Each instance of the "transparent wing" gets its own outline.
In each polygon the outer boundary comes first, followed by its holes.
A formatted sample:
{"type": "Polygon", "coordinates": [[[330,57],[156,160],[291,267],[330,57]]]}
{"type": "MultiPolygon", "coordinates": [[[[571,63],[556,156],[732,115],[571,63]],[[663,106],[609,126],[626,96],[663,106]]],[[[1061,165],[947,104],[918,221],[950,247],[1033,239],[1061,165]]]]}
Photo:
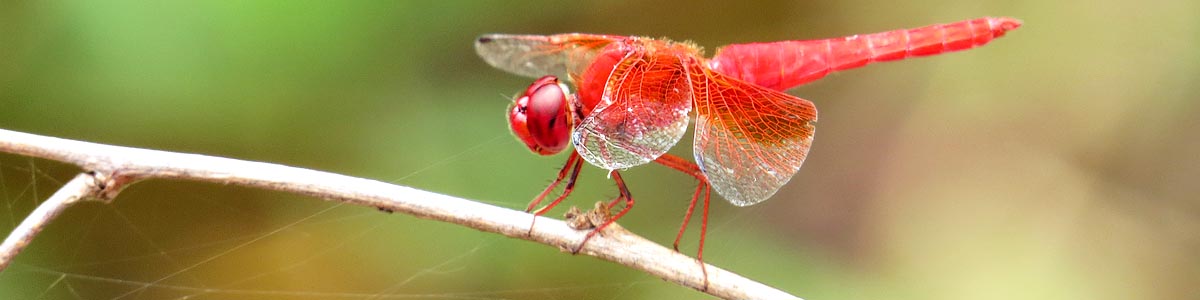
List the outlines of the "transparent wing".
{"type": "Polygon", "coordinates": [[[623,42],[622,46],[633,47],[621,61],[617,63],[606,84],[601,101],[588,117],[584,119],[573,134],[573,142],[578,153],[588,162],[605,169],[622,169],[650,162],[665,153],[682,138],[689,122],[688,115],[692,107],[691,87],[684,61],[691,58],[674,51],[648,51],[623,42]]]}
{"type": "Polygon", "coordinates": [[[751,205],[768,199],[799,170],[810,148],[815,128],[812,123],[817,120],[817,111],[811,102],[791,95],[752,84],[695,65],[691,70],[697,117],[694,146],[694,152],[696,161],[716,191],[732,203],[739,206],[751,205]]]}
{"type": "Polygon", "coordinates": [[[611,43],[625,38],[620,36],[572,33],[545,36],[537,35],[519,35],[497,34],[483,35],[476,40],[475,47],[478,55],[492,66],[515,74],[535,78],[547,75],[555,75],[561,78],[575,78],[571,75],[578,75],[588,66],[599,51],[611,43]]]}

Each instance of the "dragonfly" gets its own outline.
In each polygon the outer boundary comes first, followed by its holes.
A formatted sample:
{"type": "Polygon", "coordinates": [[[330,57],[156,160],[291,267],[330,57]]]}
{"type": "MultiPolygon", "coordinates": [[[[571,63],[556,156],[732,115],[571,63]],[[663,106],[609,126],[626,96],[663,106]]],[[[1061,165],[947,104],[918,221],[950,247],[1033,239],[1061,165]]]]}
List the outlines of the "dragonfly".
{"type": "Polygon", "coordinates": [[[620,194],[605,205],[608,211],[623,203],[620,210],[589,232],[573,252],[578,252],[589,239],[626,214],[635,203],[619,171],[653,162],[695,177],[698,183],[673,245],[676,251],[698,203],[702,200],[702,219],[696,259],[702,264],[711,190],[736,206],[749,206],[769,199],[796,174],[807,157],[813,141],[817,111],[813,103],[784,92],[832,73],[870,64],[969,49],[981,46],[1023,25],[1020,20],[1006,17],[987,17],[909,29],[825,39],[735,44],[718,48],[712,58],[705,58],[701,48],[693,43],[634,36],[575,33],[548,35],[487,34],[474,41],[477,54],[489,65],[514,74],[537,79],[515,98],[507,110],[508,122],[513,134],[537,155],[554,155],[574,146],[556,177],[525,209],[539,217],[560,203],[572,192],[583,162],[608,170],[620,194]],[[692,118],[694,122],[693,162],[666,152],[682,139],[692,118]],[[559,195],[546,206],[533,210],[566,179],[566,184],[559,195]],[[577,88],[574,94],[560,78],[566,78],[577,88]]]}

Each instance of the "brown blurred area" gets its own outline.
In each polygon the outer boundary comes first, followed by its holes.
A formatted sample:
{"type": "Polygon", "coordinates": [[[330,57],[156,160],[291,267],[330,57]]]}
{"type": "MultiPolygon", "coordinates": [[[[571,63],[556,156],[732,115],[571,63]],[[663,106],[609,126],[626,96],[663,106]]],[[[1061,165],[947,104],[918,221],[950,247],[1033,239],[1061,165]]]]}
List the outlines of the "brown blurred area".
{"type": "MultiPolygon", "coordinates": [[[[812,151],[800,172],[771,200],[743,209],[714,198],[705,260],[807,299],[1187,299],[1200,297],[1200,122],[1200,3],[1193,1],[969,1],[911,2],[678,1],[585,3],[484,1],[67,3],[13,2],[0,4],[0,128],[95,142],[274,162],[377,179],[519,209],[552,179],[565,156],[533,156],[508,134],[503,115],[507,97],[532,81],[491,68],[475,56],[471,43],[478,34],[586,32],[690,39],[711,51],[724,44],[792,39],[815,39],[922,26],[988,16],[1013,16],[1025,25],[979,49],[869,66],[836,74],[788,92],[816,103],[821,115],[812,151]]],[[[375,298],[562,299],[695,299],[704,295],[595,259],[565,255],[548,247],[440,223],[302,197],[226,186],[177,182],[145,182],[129,188],[112,204],[89,203],[70,209],[0,276],[0,299],[368,299],[375,298]]],[[[655,165],[624,171],[638,205],[621,222],[624,227],[668,246],[674,237],[694,186],[689,177],[655,165]]],[[[66,165],[3,154],[0,160],[0,223],[5,232],[78,170],[66,165]]],[[[568,204],[585,207],[617,193],[602,172],[588,167],[568,204]]],[[[692,225],[681,251],[694,255],[699,226],[692,225]]],[[[672,152],[690,158],[690,138],[672,152]]]]}

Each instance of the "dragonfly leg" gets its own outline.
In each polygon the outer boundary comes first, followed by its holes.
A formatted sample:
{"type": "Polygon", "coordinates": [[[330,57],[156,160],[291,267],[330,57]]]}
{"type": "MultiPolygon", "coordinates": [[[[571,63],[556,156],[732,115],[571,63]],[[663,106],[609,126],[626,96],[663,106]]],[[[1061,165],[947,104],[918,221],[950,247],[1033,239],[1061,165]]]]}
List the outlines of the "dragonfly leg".
{"type": "MultiPolygon", "coordinates": [[[[707,291],[709,286],[708,276],[706,266],[702,259],[703,248],[705,241],[709,211],[709,204],[711,189],[705,182],[704,202],[702,216],[702,221],[699,245],[697,255],[697,261],[701,268],[702,273],[704,277],[704,287],[703,291],[707,291]]],[[[695,202],[696,198],[692,200],[695,202]]]]}
{"type": "Polygon", "coordinates": [[[678,252],[679,250],[679,244],[684,233],[689,223],[701,193],[708,190],[708,186],[706,182],[702,181],[698,183],[698,184],[688,207],[681,226],[673,243],[673,249],[678,252]]]}
{"type": "MultiPolygon", "coordinates": [[[[560,170],[555,180],[548,186],[536,197],[530,202],[525,211],[530,212],[539,204],[543,201],[545,197],[557,187],[567,175],[573,164],[580,158],[578,154],[573,152],[569,155],[568,159],[564,165],[560,170]]],[[[569,193],[566,189],[563,193],[569,193]]]]}
{"type": "Polygon", "coordinates": [[[577,254],[589,240],[598,233],[625,215],[634,205],[634,201],[618,171],[614,170],[609,173],[619,189],[620,195],[609,203],[606,207],[606,209],[610,209],[618,203],[624,203],[625,205],[620,212],[610,218],[587,234],[584,239],[576,248],[572,250],[572,254],[577,254]]]}
{"type": "MultiPolygon", "coordinates": [[[[690,175],[696,178],[698,182],[696,190],[688,207],[681,227],[673,244],[674,249],[678,252],[678,247],[684,232],[685,232],[700,196],[702,191],[705,192],[706,202],[707,203],[708,192],[711,188],[702,172],[696,164],[674,155],[666,154],[656,159],[655,162],[690,175]]],[[[703,245],[703,231],[702,229],[700,249],[702,249],[703,245]]],[[[706,223],[707,213],[705,213],[705,220],[702,221],[706,223]]]]}
{"type": "Polygon", "coordinates": [[[537,216],[541,216],[560,203],[572,192],[582,166],[583,161],[578,154],[573,152],[569,157],[567,162],[559,172],[558,177],[541,193],[532,201],[526,211],[529,212],[549,194],[566,176],[570,169],[570,175],[562,193],[550,203],[534,212],[534,217],[528,230],[526,235],[531,235],[534,226],[536,222],[537,216]]]}
{"type": "Polygon", "coordinates": [[[674,249],[678,251],[680,242],[683,235],[686,230],[700,197],[702,192],[704,197],[702,212],[702,220],[699,244],[696,258],[704,277],[704,288],[706,291],[709,284],[706,267],[703,261],[702,256],[707,228],[708,215],[711,191],[711,187],[703,173],[696,164],[679,157],[667,154],[655,160],[655,162],[679,171],[686,173],[698,179],[697,187],[689,204],[683,221],[673,245],[674,249]]]}

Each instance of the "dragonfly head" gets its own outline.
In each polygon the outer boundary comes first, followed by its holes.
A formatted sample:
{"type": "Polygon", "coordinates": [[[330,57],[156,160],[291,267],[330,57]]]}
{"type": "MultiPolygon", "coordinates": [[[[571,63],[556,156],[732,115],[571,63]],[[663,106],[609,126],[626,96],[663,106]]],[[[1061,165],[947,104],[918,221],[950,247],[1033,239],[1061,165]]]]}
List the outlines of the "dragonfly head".
{"type": "Polygon", "coordinates": [[[554,76],[544,76],[533,83],[521,94],[515,97],[508,110],[508,119],[510,127],[516,137],[524,143],[532,151],[541,155],[551,155],[561,152],[568,144],[574,118],[570,117],[570,90],[554,76]]]}

